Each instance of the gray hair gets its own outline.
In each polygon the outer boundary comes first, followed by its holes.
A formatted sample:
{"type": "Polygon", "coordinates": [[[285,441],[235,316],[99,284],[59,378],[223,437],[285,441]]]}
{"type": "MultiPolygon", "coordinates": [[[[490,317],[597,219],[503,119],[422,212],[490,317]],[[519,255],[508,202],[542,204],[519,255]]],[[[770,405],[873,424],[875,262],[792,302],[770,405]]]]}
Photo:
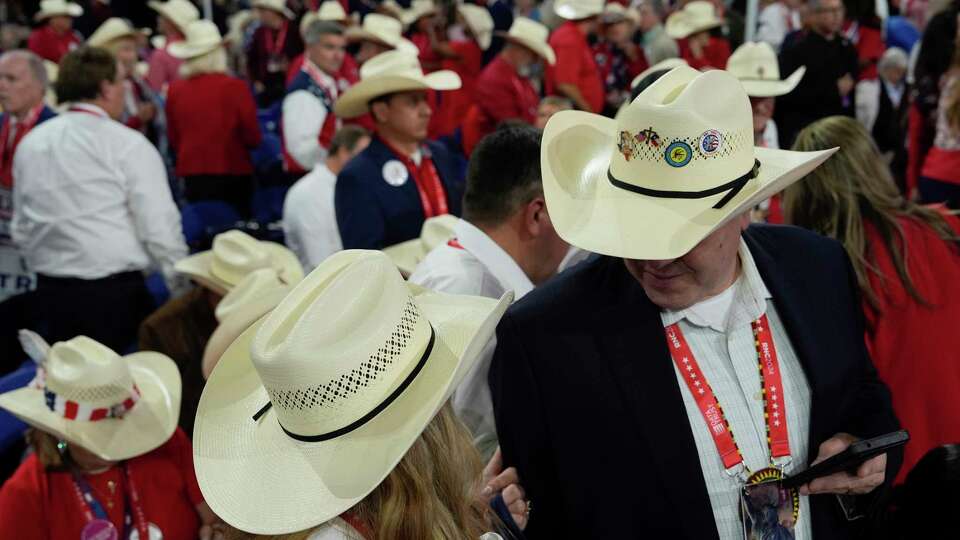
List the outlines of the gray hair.
{"type": "Polygon", "coordinates": [[[317,20],[310,23],[305,29],[303,35],[304,44],[308,46],[319,42],[322,37],[326,35],[343,35],[344,30],[342,26],[336,22],[321,20],[317,20]]]}
{"type": "Polygon", "coordinates": [[[878,71],[882,72],[890,68],[907,69],[909,61],[907,53],[903,49],[896,47],[891,47],[885,51],[879,60],[877,65],[878,71]]]}
{"type": "Polygon", "coordinates": [[[46,68],[41,57],[31,51],[24,49],[11,50],[0,55],[0,61],[10,58],[18,58],[24,60],[27,64],[28,68],[36,82],[38,82],[45,90],[49,83],[46,68]]]}

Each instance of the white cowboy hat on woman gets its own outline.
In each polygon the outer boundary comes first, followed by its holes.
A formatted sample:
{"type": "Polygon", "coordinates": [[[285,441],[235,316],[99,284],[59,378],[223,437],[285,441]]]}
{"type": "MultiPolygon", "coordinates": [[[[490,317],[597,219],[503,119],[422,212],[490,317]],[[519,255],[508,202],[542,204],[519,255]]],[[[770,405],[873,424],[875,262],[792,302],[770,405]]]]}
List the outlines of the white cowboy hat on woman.
{"type": "Polygon", "coordinates": [[[295,14],[286,6],[286,0],[254,0],[251,4],[252,8],[264,9],[276,12],[291,20],[295,18],[295,14]]]}
{"type": "Polygon", "coordinates": [[[434,248],[450,240],[454,235],[454,228],[459,221],[458,217],[448,214],[428,218],[424,223],[419,237],[382,249],[388,255],[404,276],[409,276],[426,255],[434,248]]]}
{"type": "Polygon", "coordinates": [[[40,21],[57,16],[67,16],[73,18],[81,16],[84,12],[83,8],[78,4],[62,0],[42,0],[40,3],[40,8],[34,17],[34,21],[40,21]]]}
{"type": "Polygon", "coordinates": [[[458,4],[457,10],[475,37],[482,50],[486,50],[490,47],[494,26],[494,22],[490,13],[486,8],[472,4],[458,4]]]}
{"type": "Polygon", "coordinates": [[[86,449],[104,460],[119,461],[145,454],[165,443],[176,429],[180,406],[181,382],[178,367],[169,357],[156,352],[140,352],[122,357],[107,347],[85,336],[52,345],[41,367],[44,373],[42,387],[30,386],[0,394],[0,406],[31,426],[86,449]]]}
{"type": "Polygon", "coordinates": [[[572,245],[600,254],[641,260],[667,260],[683,256],[714,230],[813,170],[837,149],[806,153],[753,147],[752,113],[748,97],[737,79],[724,71],[701,72],[683,65],[662,76],[635,99],[618,120],[580,111],[562,111],[551,117],[544,130],[541,157],[544,193],[553,223],[560,236],[572,245]]]}
{"type": "Polygon", "coordinates": [[[681,9],[674,12],[667,19],[665,27],[667,35],[674,39],[682,39],[697,33],[721,26],[724,21],[716,16],[714,4],[704,0],[696,0],[688,3],[681,9]]]}
{"type": "Polygon", "coordinates": [[[747,94],[752,97],[772,97],[784,95],[792,91],[799,83],[805,73],[805,66],[799,67],[784,80],[780,79],[780,72],[776,53],[767,42],[748,42],[737,48],[728,60],[726,70],[739,79],[747,94]]]}
{"type": "Polygon", "coordinates": [[[395,467],[478,358],[513,296],[509,292],[499,300],[434,293],[405,282],[387,256],[381,252],[353,250],[336,253],[316,268],[268,315],[242,334],[227,350],[209,378],[199,404],[194,434],[194,460],[201,491],[214,512],[235,528],[258,534],[281,534],[309,529],[346,511],[373,491],[395,467]]]}
{"type": "Polygon", "coordinates": [[[344,33],[349,41],[371,41],[393,49],[404,49],[416,53],[420,50],[410,41],[402,37],[403,26],[401,22],[395,18],[377,13],[369,13],[364,18],[361,25],[348,28],[344,33]]]}
{"type": "Polygon", "coordinates": [[[220,294],[225,294],[250,273],[261,268],[274,268],[285,283],[292,285],[300,281],[303,276],[302,266],[294,253],[284,246],[274,242],[260,241],[239,230],[232,230],[215,236],[211,250],[198,253],[178,261],[175,265],[175,270],[188,276],[202,285],[220,294]]]}
{"type": "Polygon", "coordinates": [[[438,10],[433,0],[413,0],[411,3],[411,7],[403,12],[402,19],[403,22],[407,27],[413,24],[423,17],[437,14],[438,10]]]}
{"type": "Polygon", "coordinates": [[[117,17],[113,17],[108,19],[98,27],[96,31],[88,38],[87,45],[95,47],[101,47],[108,44],[116,39],[129,37],[134,38],[150,35],[150,29],[138,29],[133,27],[127,20],[117,17]]]}
{"type": "Polygon", "coordinates": [[[507,32],[494,32],[508,41],[524,46],[529,49],[545,60],[551,65],[555,65],[556,59],[555,52],[548,43],[549,33],[549,29],[542,24],[525,17],[516,17],[513,22],[510,28],[507,32]]]}
{"type": "Polygon", "coordinates": [[[191,23],[187,27],[184,40],[172,43],[168,46],[168,51],[172,56],[183,59],[189,59],[203,56],[221,47],[226,43],[215,24],[211,21],[205,20],[199,20],[191,23]]]}
{"type": "Polygon", "coordinates": [[[555,0],[553,8],[556,15],[564,19],[571,20],[580,20],[599,15],[603,12],[605,0],[555,0]]]}
{"type": "Polygon", "coordinates": [[[404,50],[395,50],[382,53],[364,63],[360,69],[360,81],[341,95],[334,104],[334,111],[337,116],[343,118],[353,118],[368,112],[370,101],[376,97],[397,92],[424,90],[454,90],[460,88],[461,80],[455,72],[448,70],[440,70],[425,75],[415,53],[404,50]]]}
{"type": "Polygon", "coordinates": [[[174,24],[184,35],[190,23],[199,20],[199,12],[195,5],[188,0],[168,0],[165,2],[154,1],[148,2],[148,6],[174,24]]]}

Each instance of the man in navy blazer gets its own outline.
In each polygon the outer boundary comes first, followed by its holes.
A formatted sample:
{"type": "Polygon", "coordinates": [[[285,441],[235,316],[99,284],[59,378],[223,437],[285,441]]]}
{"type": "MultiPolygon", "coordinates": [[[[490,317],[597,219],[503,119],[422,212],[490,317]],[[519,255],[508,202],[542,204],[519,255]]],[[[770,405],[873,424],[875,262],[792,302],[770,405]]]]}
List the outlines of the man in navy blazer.
{"type": "Polygon", "coordinates": [[[854,539],[881,498],[901,465],[902,452],[896,450],[863,462],[854,474],[845,471],[815,479],[794,492],[784,490],[772,499],[744,497],[747,485],[792,474],[845,449],[853,442],[899,429],[887,388],[879,381],[864,344],[864,322],[855,275],[842,245],[802,229],[749,224],[749,209],[826,160],[832,152],[807,153],[753,149],[750,137],[751,116],[748,98],[729,73],[678,68],[663,76],[635,100],[619,124],[579,111],[559,112],[546,126],[542,148],[544,191],[551,218],[560,235],[578,247],[604,254],[560,275],[513,305],[500,323],[489,379],[504,465],[516,467],[529,500],[528,538],[678,538],[696,540],[744,538],[745,523],[755,528],[750,538],[854,539]],[[754,520],[740,519],[743,507],[754,513],[754,520]]]}

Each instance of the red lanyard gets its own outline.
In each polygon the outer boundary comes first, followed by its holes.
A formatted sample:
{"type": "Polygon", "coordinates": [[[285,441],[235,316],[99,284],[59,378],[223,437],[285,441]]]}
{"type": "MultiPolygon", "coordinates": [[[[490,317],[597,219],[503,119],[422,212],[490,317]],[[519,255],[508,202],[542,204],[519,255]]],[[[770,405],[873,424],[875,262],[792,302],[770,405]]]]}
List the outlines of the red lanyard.
{"type": "MultiPolygon", "coordinates": [[[[137,488],[130,474],[128,464],[124,463],[121,467],[121,487],[124,491],[125,507],[124,527],[125,531],[123,538],[130,537],[127,530],[131,525],[135,527],[140,539],[149,539],[149,524],[145,516],[137,488]]],[[[92,489],[83,477],[77,473],[74,478],[73,486],[85,519],[88,524],[96,519],[110,520],[103,505],[93,497],[92,489]]]]}
{"type": "Polygon", "coordinates": [[[44,105],[40,104],[29,111],[24,120],[19,123],[17,131],[11,143],[10,136],[11,125],[15,120],[9,113],[0,132],[0,185],[11,190],[13,184],[12,171],[12,167],[15,150],[21,139],[36,125],[44,105]]]}
{"type": "MultiPolygon", "coordinates": [[[[708,426],[725,468],[729,469],[743,463],[743,458],[719,403],[683,335],[678,322],[665,328],[668,345],[673,359],[708,426]]],[[[772,459],[791,455],[786,418],[786,407],[783,397],[781,372],[767,317],[765,314],[751,324],[754,333],[765,402],[764,415],[766,422],[766,437],[772,459]]]]}
{"type": "Polygon", "coordinates": [[[264,37],[267,41],[267,51],[268,55],[279,55],[282,51],[283,45],[284,45],[288,29],[288,24],[285,20],[281,28],[277,33],[277,36],[274,42],[271,43],[268,35],[264,37]]]}
{"type": "Polygon", "coordinates": [[[107,118],[108,117],[104,114],[94,110],[74,106],[69,108],[67,112],[74,112],[87,114],[103,118],[107,118]]]}
{"type": "Polygon", "coordinates": [[[421,162],[418,168],[411,158],[398,151],[385,140],[381,139],[391,151],[406,167],[417,187],[426,220],[435,216],[449,214],[445,190],[438,173],[431,159],[426,153],[422,151],[421,162]]]}
{"type": "Polygon", "coordinates": [[[324,77],[325,74],[310,61],[305,58],[302,68],[320,88],[325,90],[332,100],[336,100],[338,93],[335,80],[332,88],[327,82],[333,79],[328,75],[324,77]]]}

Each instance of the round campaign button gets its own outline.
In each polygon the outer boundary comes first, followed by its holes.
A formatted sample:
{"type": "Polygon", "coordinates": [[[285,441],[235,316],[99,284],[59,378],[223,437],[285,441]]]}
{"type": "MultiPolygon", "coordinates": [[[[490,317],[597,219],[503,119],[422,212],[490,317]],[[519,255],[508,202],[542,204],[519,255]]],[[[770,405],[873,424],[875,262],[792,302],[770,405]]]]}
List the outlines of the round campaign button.
{"type": "Polygon", "coordinates": [[[105,519],[94,519],[85,525],[81,532],[80,536],[81,540],[118,540],[119,536],[116,528],[113,523],[105,519]]]}
{"type": "Polygon", "coordinates": [[[390,160],[383,165],[382,170],[382,174],[385,182],[392,186],[397,187],[404,185],[407,182],[409,175],[407,168],[399,160],[390,160]]]}
{"type": "Polygon", "coordinates": [[[664,155],[666,162],[673,167],[682,167],[687,165],[692,158],[693,151],[690,145],[682,141],[677,141],[670,144],[666,149],[664,155]]]}
{"type": "Polygon", "coordinates": [[[722,146],[723,142],[722,136],[719,131],[711,129],[704,132],[700,137],[698,147],[701,154],[706,157],[712,156],[719,152],[722,146]]]}

